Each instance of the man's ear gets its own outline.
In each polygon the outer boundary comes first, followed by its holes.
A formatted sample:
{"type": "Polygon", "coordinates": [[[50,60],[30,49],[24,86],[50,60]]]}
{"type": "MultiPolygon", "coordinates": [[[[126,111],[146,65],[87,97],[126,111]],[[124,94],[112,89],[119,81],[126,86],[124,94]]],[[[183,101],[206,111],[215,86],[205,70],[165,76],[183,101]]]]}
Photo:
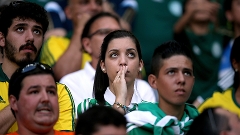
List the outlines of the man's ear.
{"type": "Polygon", "coordinates": [[[225,15],[228,21],[232,22],[233,20],[232,12],[228,10],[228,11],[225,12],[225,15]]]}
{"type": "Polygon", "coordinates": [[[233,64],[234,71],[239,71],[240,69],[238,69],[238,63],[234,58],[232,61],[232,66],[233,64]]]}
{"type": "Polygon", "coordinates": [[[157,79],[155,75],[151,74],[148,76],[148,81],[151,87],[157,90],[157,79]]]}
{"type": "Polygon", "coordinates": [[[88,38],[83,38],[82,41],[82,43],[84,50],[90,54],[92,53],[92,48],[90,46],[90,39],[88,38]]]}
{"type": "Polygon", "coordinates": [[[4,47],[5,45],[5,38],[3,33],[1,31],[0,34],[0,46],[4,47]]]}
{"type": "Polygon", "coordinates": [[[15,111],[17,111],[18,110],[17,101],[16,97],[12,95],[10,95],[9,100],[10,107],[15,111]]]}
{"type": "Polygon", "coordinates": [[[226,131],[221,131],[219,135],[230,135],[228,131],[224,130],[226,131]]]}
{"type": "Polygon", "coordinates": [[[67,5],[64,10],[66,16],[70,21],[72,18],[72,12],[70,6],[71,5],[67,5]]]}

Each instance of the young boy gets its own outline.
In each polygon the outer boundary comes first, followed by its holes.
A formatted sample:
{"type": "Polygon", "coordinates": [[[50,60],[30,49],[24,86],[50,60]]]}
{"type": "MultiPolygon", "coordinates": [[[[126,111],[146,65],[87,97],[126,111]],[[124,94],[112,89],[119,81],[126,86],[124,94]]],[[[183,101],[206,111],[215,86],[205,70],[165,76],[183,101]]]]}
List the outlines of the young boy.
{"type": "Polygon", "coordinates": [[[127,130],[129,135],[160,135],[185,134],[189,129],[189,127],[196,116],[198,116],[198,112],[195,107],[189,104],[185,103],[188,99],[191,93],[194,84],[193,67],[191,53],[186,46],[182,45],[175,41],[171,41],[163,44],[156,48],[153,55],[152,60],[151,69],[151,73],[148,77],[148,81],[153,88],[157,89],[159,97],[159,103],[142,102],[138,106],[138,111],[134,111],[127,114],[126,117],[129,123],[127,126],[127,130]]]}
{"type": "Polygon", "coordinates": [[[192,93],[190,97],[187,102],[192,103],[197,106],[204,101],[204,100],[212,95],[213,91],[217,89],[218,74],[218,70],[220,62],[222,51],[222,47],[224,43],[223,36],[217,32],[215,28],[215,24],[217,19],[217,12],[219,8],[219,4],[210,0],[185,0],[183,15],[175,25],[174,30],[175,36],[174,34],[174,39],[179,42],[181,42],[189,46],[193,55],[192,56],[194,66],[195,64],[195,69],[194,74],[196,78],[192,93]]]}

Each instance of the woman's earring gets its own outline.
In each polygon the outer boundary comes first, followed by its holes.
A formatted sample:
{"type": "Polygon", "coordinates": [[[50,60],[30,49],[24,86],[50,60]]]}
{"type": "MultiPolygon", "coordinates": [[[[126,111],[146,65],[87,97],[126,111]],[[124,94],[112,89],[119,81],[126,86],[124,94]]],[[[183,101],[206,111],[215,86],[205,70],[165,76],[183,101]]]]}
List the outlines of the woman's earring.
{"type": "Polygon", "coordinates": [[[238,72],[238,69],[235,69],[235,72],[238,72]]]}
{"type": "Polygon", "coordinates": [[[139,69],[140,73],[142,69],[140,67],[139,69]]]}
{"type": "Polygon", "coordinates": [[[102,71],[105,73],[105,69],[103,67],[102,71]]]}

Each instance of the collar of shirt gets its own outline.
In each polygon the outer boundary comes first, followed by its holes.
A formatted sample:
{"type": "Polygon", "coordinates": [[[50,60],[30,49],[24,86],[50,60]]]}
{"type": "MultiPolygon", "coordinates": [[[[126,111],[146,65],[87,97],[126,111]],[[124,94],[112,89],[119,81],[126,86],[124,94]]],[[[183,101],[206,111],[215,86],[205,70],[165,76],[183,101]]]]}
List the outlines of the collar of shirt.
{"type": "MultiPolygon", "coordinates": [[[[104,95],[105,100],[110,104],[113,105],[115,101],[115,96],[111,91],[109,88],[110,87],[108,87],[104,95]]],[[[134,90],[133,96],[131,102],[131,104],[127,107],[131,108],[135,105],[133,104],[137,104],[141,102],[142,101],[141,97],[140,97],[135,89],[134,90]]]]}

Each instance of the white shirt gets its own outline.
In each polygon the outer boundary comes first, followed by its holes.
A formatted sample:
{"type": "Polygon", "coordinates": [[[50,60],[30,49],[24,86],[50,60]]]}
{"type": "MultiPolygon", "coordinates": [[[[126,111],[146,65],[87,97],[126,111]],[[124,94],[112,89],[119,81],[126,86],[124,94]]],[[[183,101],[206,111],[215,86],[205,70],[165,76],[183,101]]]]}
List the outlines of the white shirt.
{"type": "MultiPolygon", "coordinates": [[[[69,89],[70,90],[73,97],[75,103],[75,107],[78,107],[79,103],[80,103],[85,99],[89,98],[93,98],[93,86],[95,73],[95,69],[91,66],[89,62],[87,62],[84,68],[84,69],[65,75],[60,81],[60,83],[62,83],[66,85],[69,89]]],[[[145,81],[140,79],[136,79],[135,81],[134,92],[131,103],[140,103],[142,100],[152,102],[158,102],[158,95],[156,90],[150,87],[150,85],[145,81]]],[[[104,96],[106,101],[110,103],[111,104],[113,104],[115,100],[115,95],[108,89],[107,89],[104,96]]]]}

